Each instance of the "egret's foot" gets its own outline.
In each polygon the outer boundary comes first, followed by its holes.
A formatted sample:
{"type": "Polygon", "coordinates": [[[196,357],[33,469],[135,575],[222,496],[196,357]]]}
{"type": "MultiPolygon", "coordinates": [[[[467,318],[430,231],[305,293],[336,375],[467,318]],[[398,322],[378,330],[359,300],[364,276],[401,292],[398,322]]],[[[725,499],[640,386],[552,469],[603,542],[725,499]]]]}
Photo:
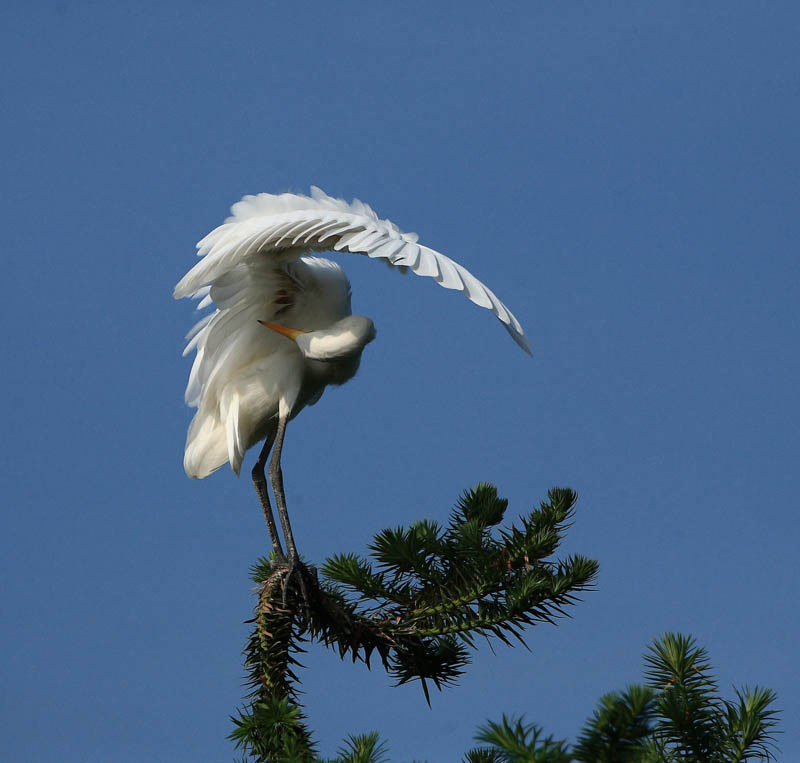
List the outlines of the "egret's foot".
{"type": "Polygon", "coordinates": [[[316,581],[312,580],[312,575],[304,564],[300,562],[298,556],[290,554],[288,559],[284,558],[280,564],[273,562],[273,566],[279,566],[284,568],[282,588],[282,605],[286,609],[290,590],[293,589],[294,596],[302,600],[302,614],[307,621],[310,617],[311,605],[309,593],[309,584],[313,585],[316,581]]]}
{"type": "Polygon", "coordinates": [[[276,570],[287,568],[289,565],[287,558],[283,552],[273,551],[270,557],[271,567],[276,570]]]}

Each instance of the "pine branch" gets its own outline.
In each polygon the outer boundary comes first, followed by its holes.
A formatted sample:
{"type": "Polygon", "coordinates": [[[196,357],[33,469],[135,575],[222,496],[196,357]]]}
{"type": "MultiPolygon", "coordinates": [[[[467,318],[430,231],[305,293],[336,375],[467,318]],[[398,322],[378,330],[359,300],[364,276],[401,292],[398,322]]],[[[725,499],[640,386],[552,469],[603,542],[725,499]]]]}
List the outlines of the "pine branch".
{"type": "Polygon", "coordinates": [[[773,690],[756,687],[752,689],[746,687],[742,690],[736,689],[737,702],[724,701],[727,748],[730,760],[738,762],[754,759],[763,760],[774,760],[773,753],[776,749],[773,730],[777,725],[778,711],[771,707],[777,698],[777,694],[773,690]]]}
{"type": "MultiPolygon", "coordinates": [[[[552,560],[573,515],[576,495],[568,489],[553,489],[540,507],[507,528],[499,527],[508,505],[490,485],[481,485],[461,496],[445,527],[429,520],[379,533],[370,547],[371,559],[341,553],[324,562],[321,582],[314,567],[301,566],[302,581],[262,558],[253,569],[259,599],[244,656],[250,690],[247,706],[238,712],[230,738],[254,761],[316,761],[314,746],[299,704],[296,670],[303,643],[313,639],[368,667],[374,653],[398,685],[418,680],[430,705],[429,682],[440,689],[456,681],[468,664],[477,636],[495,637],[506,643],[525,642],[525,627],[564,616],[582,591],[592,588],[598,563],[581,555],[552,560]]],[[[469,763],[540,761],[627,761],[661,763],[683,760],[723,761],[774,760],[776,726],[775,693],[767,688],[736,689],[736,701],[720,700],[706,651],[690,637],[669,633],[654,641],[645,656],[647,685],[605,695],[572,750],[531,723],[506,718],[481,728],[476,739],[488,745],[470,750],[463,759],[469,763]]],[[[349,737],[332,763],[376,763],[385,759],[386,747],[375,733],[349,737]]]]}
{"type": "Polygon", "coordinates": [[[685,756],[700,760],[722,760],[719,746],[721,714],[720,702],[717,696],[717,686],[711,674],[707,651],[701,647],[696,647],[694,639],[680,634],[667,633],[660,639],[656,639],[645,656],[645,675],[651,688],[659,691],[658,708],[660,719],[655,732],[668,747],[685,756]]]}
{"type": "Polygon", "coordinates": [[[273,570],[269,562],[262,559],[252,570],[252,578],[260,584],[255,616],[250,622],[255,625],[244,651],[249,703],[232,720],[235,727],[228,737],[255,761],[310,761],[314,759],[314,750],[310,735],[305,725],[302,710],[296,703],[295,676],[292,667],[300,665],[292,655],[300,650],[296,620],[293,610],[283,604],[283,572],[273,570]]]}
{"type": "Polygon", "coordinates": [[[720,700],[706,650],[697,646],[693,638],[679,634],[668,633],[653,642],[645,656],[646,675],[650,686],[634,686],[622,693],[612,693],[602,698],[598,708],[583,730],[573,751],[576,762],[634,761],[640,763],[665,763],[688,760],[728,763],[749,760],[774,760],[777,711],[772,707],[777,695],[770,689],[735,690],[737,701],[720,700]]]}
{"type": "Polygon", "coordinates": [[[566,742],[556,740],[551,736],[544,736],[543,730],[535,724],[525,724],[522,718],[510,719],[503,715],[501,723],[489,722],[480,728],[475,737],[477,741],[487,743],[489,748],[477,748],[469,751],[465,759],[469,763],[482,760],[506,763],[569,763],[571,759],[566,742]]]}
{"type": "MultiPolygon", "coordinates": [[[[300,760],[313,758],[313,745],[297,700],[297,656],[306,640],[320,641],[343,657],[369,664],[375,653],[386,671],[400,684],[418,680],[430,705],[430,682],[439,690],[455,682],[469,663],[476,636],[495,637],[510,645],[513,639],[524,644],[525,627],[544,622],[553,623],[578,599],[578,594],[592,587],[598,568],[597,562],[580,556],[548,560],[559,545],[572,517],[577,496],[569,489],[551,489],[547,502],[506,529],[498,528],[508,506],[493,486],[482,484],[460,496],[446,527],[428,520],[378,533],[369,548],[371,560],[351,553],[337,554],[322,565],[320,581],[313,567],[301,566],[298,577],[262,558],[253,569],[253,580],[260,586],[253,631],[245,650],[245,665],[248,671],[249,703],[234,721],[233,741],[257,760],[277,760],[289,750],[300,760]]],[[[369,755],[380,755],[377,746],[369,755]]]]}
{"type": "Polygon", "coordinates": [[[378,732],[374,731],[369,733],[360,735],[349,735],[337,752],[337,758],[331,760],[327,763],[382,763],[388,760],[386,743],[380,741],[378,732]]]}
{"type": "Polygon", "coordinates": [[[577,593],[590,588],[597,573],[597,562],[580,556],[552,562],[544,561],[559,546],[578,497],[568,489],[552,489],[547,502],[520,521],[522,526],[491,532],[502,519],[507,505],[493,486],[482,484],[462,496],[451,514],[447,529],[428,521],[380,532],[370,548],[379,570],[375,571],[369,560],[352,555],[334,557],[321,568],[324,576],[352,603],[375,602],[368,610],[376,621],[393,623],[394,636],[427,639],[453,635],[471,647],[476,636],[494,636],[509,644],[513,638],[523,642],[523,627],[542,622],[551,622],[566,614],[566,607],[577,601],[577,593]]]}
{"type": "Polygon", "coordinates": [[[644,759],[648,738],[653,733],[652,724],[656,714],[656,693],[649,687],[634,685],[621,692],[613,692],[602,697],[598,707],[580,735],[573,752],[574,760],[584,763],[624,763],[628,761],[638,763],[644,759]]]}

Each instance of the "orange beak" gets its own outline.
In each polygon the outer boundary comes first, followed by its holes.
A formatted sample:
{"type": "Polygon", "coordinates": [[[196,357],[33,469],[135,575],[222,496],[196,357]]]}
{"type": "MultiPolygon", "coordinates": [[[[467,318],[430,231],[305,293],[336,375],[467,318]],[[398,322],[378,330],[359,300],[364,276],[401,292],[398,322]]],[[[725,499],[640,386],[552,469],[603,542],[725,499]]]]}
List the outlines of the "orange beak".
{"type": "Polygon", "coordinates": [[[271,329],[293,340],[295,340],[299,335],[307,332],[303,330],[294,329],[270,322],[259,320],[258,322],[262,325],[271,329]]]}

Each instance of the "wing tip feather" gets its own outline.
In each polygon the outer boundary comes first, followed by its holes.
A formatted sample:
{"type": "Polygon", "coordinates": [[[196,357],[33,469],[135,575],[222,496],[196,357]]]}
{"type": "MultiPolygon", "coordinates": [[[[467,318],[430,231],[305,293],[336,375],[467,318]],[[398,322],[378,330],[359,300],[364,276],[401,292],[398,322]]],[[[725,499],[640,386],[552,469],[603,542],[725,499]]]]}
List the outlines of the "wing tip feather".
{"type": "Polygon", "coordinates": [[[518,346],[530,357],[533,357],[533,348],[529,340],[521,330],[517,330],[514,326],[505,323],[501,321],[504,327],[518,346]]]}

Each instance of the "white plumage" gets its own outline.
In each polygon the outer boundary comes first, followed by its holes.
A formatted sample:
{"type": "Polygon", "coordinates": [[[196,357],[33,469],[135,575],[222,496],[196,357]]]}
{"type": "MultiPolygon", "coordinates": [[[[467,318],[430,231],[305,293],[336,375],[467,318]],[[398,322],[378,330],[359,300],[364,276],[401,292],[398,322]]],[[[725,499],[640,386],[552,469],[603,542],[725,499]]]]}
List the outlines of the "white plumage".
{"type": "MultiPolygon", "coordinates": [[[[216,311],[202,319],[192,330],[185,353],[197,348],[185,395],[187,404],[199,408],[188,431],[184,462],[186,472],[190,477],[204,478],[228,462],[238,475],[245,452],[265,437],[275,421],[281,399],[292,416],[299,412],[298,401],[309,362],[293,342],[259,324],[259,320],[280,320],[293,327],[309,331],[328,327],[350,313],[349,283],[342,269],[331,261],[314,257],[287,259],[287,255],[298,256],[296,251],[284,250],[276,258],[270,253],[259,254],[236,264],[215,279],[207,296],[217,304],[216,311]]],[[[305,405],[316,402],[325,387],[320,387],[304,400],[305,405]]]]}
{"type": "MultiPolygon", "coordinates": [[[[268,507],[264,467],[270,446],[276,442],[270,473],[279,511],[283,502],[280,452],[286,422],[319,399],[327,385],[344,383],[356,373],[362,350],[376,336],[370,319],[351,315],[349,281],[335,262],[309,255],[313,251],[348,251],[386,260],[391,265],[433,278],[445,288],[459,290],[479,306],[492,310],[519,346],[530,354],[530,346],[518,321],[493,292],[457,263],[418,242],[417,234],[401,232],[390,220],[381,220],[368,205],[356,200],[348,204],[312,187],[310,196],[291,194],[246,196],[231,208],[232,215],[197,244],[199,262],[177,283],[173,296],[200,298],[199,309],[216,303],[216,310],[199,321],[188,335],[185,353],[196,351],[186,392],[186,404],[199,408],[188,431],[184,462],[187,475],[202,479],[228,462],[238,475],[245,452],[263,439],[267,441],[254,471],[263,505],[266,516],[268,507]]],[[[267,520],[275,547],[276,539],[270,510],[267,520]]],[[[287,538],[291,557],[294,542],[287,538]]]]}

